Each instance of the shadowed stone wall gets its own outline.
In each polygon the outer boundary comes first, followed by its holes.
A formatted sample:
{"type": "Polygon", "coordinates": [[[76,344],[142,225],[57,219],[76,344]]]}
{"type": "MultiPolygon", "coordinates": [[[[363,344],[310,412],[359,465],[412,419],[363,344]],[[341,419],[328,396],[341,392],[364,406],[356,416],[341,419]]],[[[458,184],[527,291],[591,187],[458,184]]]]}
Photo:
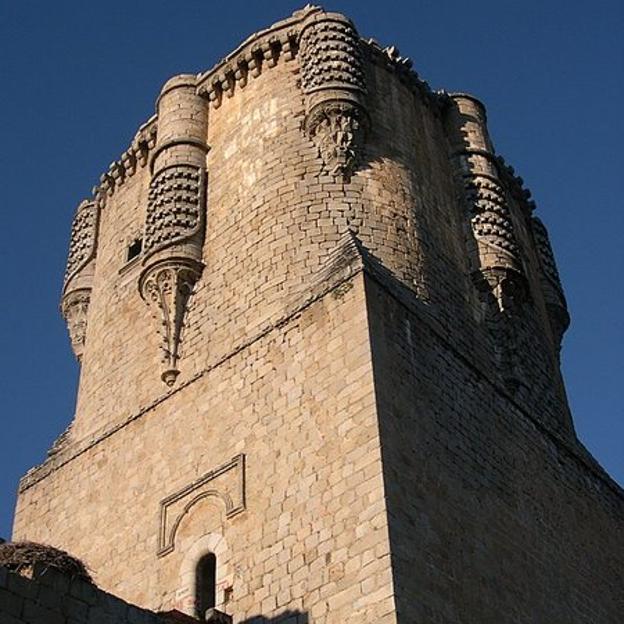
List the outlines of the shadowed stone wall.
{"type": "Polygon", "coordinates": [[[624,504],[620,489],[602,470],[579,442],[572,443],[554,434],[478,367],[470,355],[453,345],[424,317],[410,293],[398,292],[396,284],[373,277],[366,284],[390,537],[398,622],[489,622],[617,623],[623,607],[620,589],[624,564],[621,533],[624,504]]]}
{"type": "Polygon", "coordinates": [[[113,624],[170,624],[174,621],[129,604],[113,596],[102,591],[87,581],[64,574],[52,568],[35,566],[32,577],[26,577],[0,566],[0,621],[4,624],[94,624],[106,622],[113,624]]]}

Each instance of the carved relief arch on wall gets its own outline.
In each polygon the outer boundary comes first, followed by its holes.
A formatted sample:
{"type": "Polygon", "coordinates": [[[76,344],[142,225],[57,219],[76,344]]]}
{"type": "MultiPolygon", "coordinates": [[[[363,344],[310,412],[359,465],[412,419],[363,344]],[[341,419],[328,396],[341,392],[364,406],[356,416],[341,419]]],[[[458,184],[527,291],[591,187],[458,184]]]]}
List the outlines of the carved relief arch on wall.
{"type": "Polygon", "coordinates": [[[160,504],[160,525],[157,556],[162,557],[174,551],[176,534],[181,522],[191,511],[194,506],[202,500],[211,497],[219,500],[224,504],[226,518],[230,518],[245,510],[245,469],[244,454],[239,454],[226,463],[213,470],[206,473],[191,483],[163,499],[160,504]]]}

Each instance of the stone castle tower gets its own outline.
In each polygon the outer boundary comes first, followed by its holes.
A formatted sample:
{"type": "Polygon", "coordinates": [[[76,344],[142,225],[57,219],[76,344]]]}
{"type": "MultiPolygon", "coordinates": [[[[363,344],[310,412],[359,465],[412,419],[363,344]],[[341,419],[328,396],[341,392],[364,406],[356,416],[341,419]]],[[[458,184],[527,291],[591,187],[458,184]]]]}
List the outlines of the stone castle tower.
{"type": "Polygon", "coordinates": [[[144,608],[201,616],[211,606],[240,622],[268,622],[284,613],[300,624],[533,623],[615,623],[621,615],[623,494],[575,437],[559,368],[560,344],[569,319],[547,233],[522,182],[492,147],[483,105],[471,95],[431,91],[395,50],[361,38],[348,18],[310,6],[250,37],[208,72],[170,78],[156,100],[156,114],[141,126],[131,146],[110,167],[74,218],[61,305],[81,371],[75,419],[42,463],[21,481],[13,536],[63,547],[89,564],[98,586],[144,608]]]}

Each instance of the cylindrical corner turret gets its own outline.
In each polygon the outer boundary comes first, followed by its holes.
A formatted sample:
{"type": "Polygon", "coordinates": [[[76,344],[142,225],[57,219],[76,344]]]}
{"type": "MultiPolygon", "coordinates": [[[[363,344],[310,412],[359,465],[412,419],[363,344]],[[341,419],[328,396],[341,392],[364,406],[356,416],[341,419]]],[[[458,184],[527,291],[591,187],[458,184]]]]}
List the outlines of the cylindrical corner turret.
{"type": "Polygon", "coordinates": [[[301,59],[302,87],[305,98],[306,114],[304,122],[304,131],[317,147],[327,172],[336,175],[348,175],[352,172],[369,118],[364,105],[364,96],[366,92],[365,78],[362,63],[359,37],[354,25],[349,19],[338,13],[315,12],[309,15],[302,26],[299,43],[301,59]]]}
{"type": "Polygon", "coordinates": [[[93,283],[95,264],[97,241],[99,210],[95,202],[84,200],[79,206],[73,219],[69,250],[61,302],[61,312],[66,321],[73,351],[78,361],[82,360],[86,341],[87,317],[93,283]]]}
{"type": "Polygon", "coordinates": [[[526,296],[526,281],[505,190],[499,177],[494,151],[488,132],[485,108],[475,97],[465,94],[451,94],[452,105],[448,114],[449,132],[456,172],[461,178],[465,199],[469,207],[470,226],[475,241],[469,241],[469,248],[476,270],[474,274],[477,283],[487,283],[501,310],[505,309],[514,301],[523,300],[526,296]]]}
{"type": "Polygon", "coordinates": [[[450,94],[454,106],[451,110],[451,118],[456,128],[462,132],[453,137],[455,146],[458,151],[462,151],[468,154],[481,150],[486,159],[480,162],[474,161],[474,165],[483,165],[483,172],[495,175],[496,170],[487,164],[491,162],[486,155],[494,155],[494,150],[487,126],[487,112],[482,102],[472,95],[463,93],[450,94]]]}
{"type": "Polygon", "coordinates": [[[196,77],[192,75],[179,75],[171,79],[164,85],[157,103],[158,117],[157,141],[150,163],[152,178],[150,183],[144,235],[144,248],[143,269],[139,281],[141,296],[153,310],[161,331],[164,370],[161,377],[169,385],[173,384],[179,372],[177,367],[185,310],[194,285],[201,275],[205,219],[207,131],[208,104],[196,93],[196,77]]]}
{"type": "Polygon", "coordinates": [[[196,77],[192,75],[178,75],[166,82],[157,101],[158,119],[157,141],[150,162],[152,177],[149,190],[144,247],[144,265],[152,265],[159,260],[175,256],[201,262],[204,216],[206,146],[208,109],[206,103],[196,92],[196,77]]]}
{"type": "Polygon", "coordinates": [[[162,89],[157,101],[158,132],[156,145],[151,160],[151,169],[154,174],[166,167],[179,164],[186,165],[205,166],[208,108],[205,101],[197,92],[197,79],[195,75],[183,74],[172,77],[166,82],[162,89]]]}

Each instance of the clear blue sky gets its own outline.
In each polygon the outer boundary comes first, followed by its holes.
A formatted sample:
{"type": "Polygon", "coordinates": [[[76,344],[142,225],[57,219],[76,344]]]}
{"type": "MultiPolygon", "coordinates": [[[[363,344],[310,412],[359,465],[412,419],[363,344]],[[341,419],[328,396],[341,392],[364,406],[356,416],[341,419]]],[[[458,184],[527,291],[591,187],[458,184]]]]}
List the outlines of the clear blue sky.
{"type": "MultiPolygon", "coordinates": [[[[172,74],[207,69],[249,34],[291,13],[302,4],[284,0],[261,2],[237,0],[54,1],[0,0],[0,168],[4,193],[0,251],[3,268],[0,383],[2,422],[0,430],[0,536],[9,537],[17,478],[44,457],[48,447],[72,417],[78,373],[58,307],[71,219],[75,208],[111,162],[127,147],[139,124],[154,112],[154,101],[162,83],[172,74]]],[[[624,3],[618,0],[433,1],[333,0],[324,6],[350,15],[363,36],[374,36],[382,45],[394,44],[414,61],[415,69],[435,88],[471,92],[486,102],[494,144],[532,188],[539,214],[549,227],[573,319],[564,341],[563,366],[578,435],[613,477],[624,483],[623,329],[624,210],[622,205],[624,116],[620,110],[624,99],[624,3]]]]}

